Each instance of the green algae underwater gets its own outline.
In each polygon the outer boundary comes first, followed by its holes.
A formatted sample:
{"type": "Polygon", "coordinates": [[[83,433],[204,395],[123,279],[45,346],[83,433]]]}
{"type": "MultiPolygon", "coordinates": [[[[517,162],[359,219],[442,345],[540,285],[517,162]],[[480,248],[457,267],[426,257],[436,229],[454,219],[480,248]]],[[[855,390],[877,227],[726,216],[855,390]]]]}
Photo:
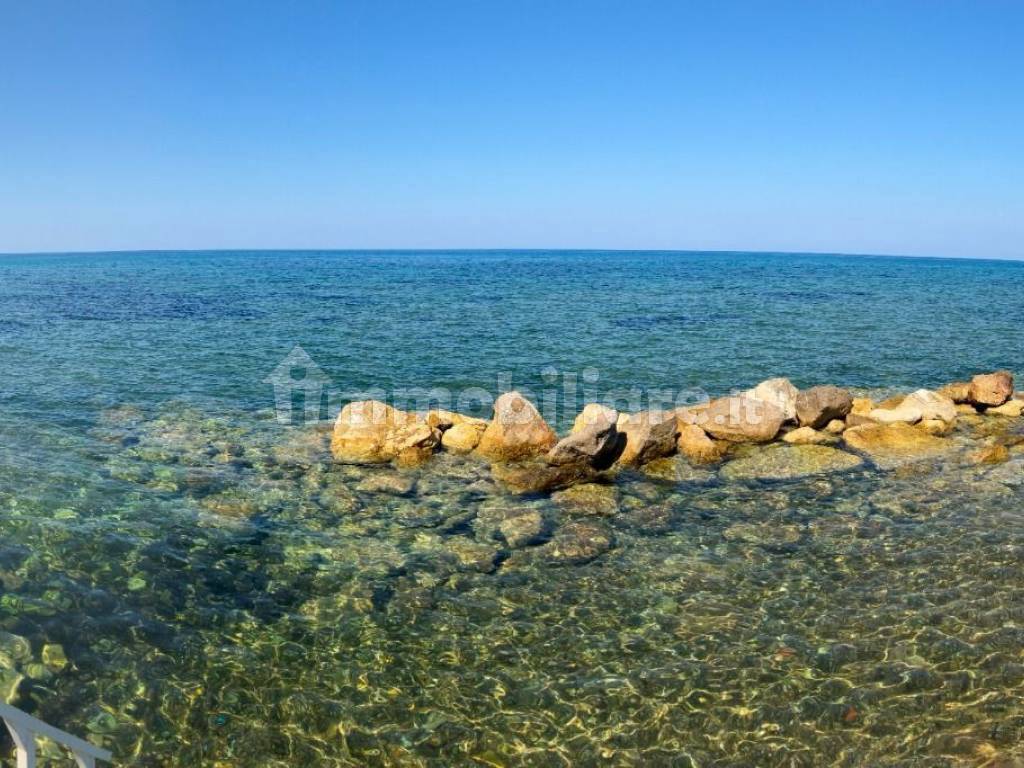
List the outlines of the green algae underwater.
{"type": "MultiPolygon", "coordinates": [[[[603,483],[548,495],[513,498],[494,484],[485,463],[439,454],[419,469],[364,468],[332,462],[323,427],[287,428],[275,420],[265,375],[298,342],[346,388],[426,382],[455,387],[489,383],[492,347],[508,343],[507,368],[534,386],[545,364],[599,367],[611,386],[702,381],[715,393],[775,375],[889,391],[936,385],[974,370],[1024,366],[1012,335],[1024,295],[1021,265],[804,258],[541,255],[213,255],[20,258],[0,261],[0,347],[7,370],[0,401],[0,683],[5,700],[113,750],[120,766],[1014,766],[1024,764],[1024,456],[1013,450],[1002,464],[975,464],[966,454],[984,440],[1021,445],[1024,421],[994,417],[961,421],[951,455],[886,471],[867,465],[770,481],[667,458],[603,483]],[[570,524],[602,532],[592,552],[538,544],[511,549],[494,530],[502,521],[527,511],[543,520],[546,540],[570,524]],[[492,308],[472,329],[453,325],[397,300],[444,278],[466,303],[492,308]],[[529,308],[560,303],[575,327],[541,339],[529,308]],[[580,330],[594,296],[564,289],[582,280],[625,301],[580,330]],[[849,316],[851,305],[907,314],[898,329],[871,328],[849,316]],[[509,310],[490,281],[532,282],[544,268],[552,273],[540,295],[511,292],[509,310]],[[715,289],[727,270],[761,275],[746,298],[715,289]],[[1013,310],[988,323],[969,307],[983,291],[1013,310]],[[928,274],[931,296],[949,291],[942,316],[910,284],[917,268],[928,274]],[[759,334],[742,357],[720,347],[742,324],[759,334]],[[892,350],[867,364],[858,343],[892,350]],[[811,305],[813,320],[776,310],[811,305]],[[954,339],[950,350],[920,343],[932,337],[954,339]],[[493,311],[517,320],[493,327],[493,311]],[[361,264],[358,291],[349,276],[361,264]]],[[[70,764],[46,746],[47,765],[70,764]]]]}

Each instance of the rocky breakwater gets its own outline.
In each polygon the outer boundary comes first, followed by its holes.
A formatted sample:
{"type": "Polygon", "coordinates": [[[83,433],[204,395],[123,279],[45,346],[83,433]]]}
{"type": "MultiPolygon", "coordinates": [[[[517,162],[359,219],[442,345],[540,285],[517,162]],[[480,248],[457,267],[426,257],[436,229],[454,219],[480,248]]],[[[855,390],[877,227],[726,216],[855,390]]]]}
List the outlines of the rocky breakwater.
{"type": "MultiPolygon", "coordinates": [[[[1000,438],[1000,427],[985,426],[991,416],[1003,422],[1021,416],[1024,400],[1014,395],[1012,374],[1000,370],[934,390],[921,389],[877,402],[836,386],[815,386],[801,391],[785,378],[770,379],[740,393],[677,409],[624,414],[598,402],[585,405],[568,434],[560,438],[530,401],[517,391],[503,394],[495,401],[493,417],[488,421],[446,411],[407,413],[376,401],[352,402],[343,409],[334,427],[331,449],[337,462],[360,464],[392,463],[405,468],[421,465],[437,452],[456,454],[489,469],[491,479],[510,499],[553,496],[557,506],[572,510],[615,508],[614,489],[619,475],[688,483],[779,481],[848,471],[890,470],[907,463],[960,456],[965,464],[1003,463],[1024,447],[1024,439],[1000,438]]],[[[604,512],[582,520],[572,519],[550,530],[536,514],[519,510],[493,523],[498,538],[542,551],[555,561],[582,562],[615,546],[604,512]]]]}

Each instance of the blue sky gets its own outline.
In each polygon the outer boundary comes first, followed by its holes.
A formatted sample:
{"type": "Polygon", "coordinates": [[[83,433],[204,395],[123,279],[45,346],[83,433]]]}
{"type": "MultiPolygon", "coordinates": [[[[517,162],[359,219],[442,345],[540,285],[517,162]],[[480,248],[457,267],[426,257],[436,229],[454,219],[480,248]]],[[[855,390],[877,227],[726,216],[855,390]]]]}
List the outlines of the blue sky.
{"type": "Polygon", "coordinates": [[[260,247],[543,247],[785,250],[1024,258],[1024,4],[1018,0],[796,2],[512,1],[420,2],[253,2],[169,0],[0,1],[0,251],[260,247]]]}

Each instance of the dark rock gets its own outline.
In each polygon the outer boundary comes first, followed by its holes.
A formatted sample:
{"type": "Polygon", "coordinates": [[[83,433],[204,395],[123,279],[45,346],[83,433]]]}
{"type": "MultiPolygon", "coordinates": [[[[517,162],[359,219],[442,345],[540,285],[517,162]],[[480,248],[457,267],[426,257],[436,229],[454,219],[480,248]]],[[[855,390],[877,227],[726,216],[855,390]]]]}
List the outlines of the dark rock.
{"type": "Polygon", "coordinates": [[[557,443],[547,454],[546,461],[553,465],[562,465],[574,463],[585,463],[597,469],[608,469],[622,451],[624,445],[616,426],[618,415],[616,411],[610,409],[610,414],[603,413],[557,443]]]}
{"type": "Polygon", "coordinates": [[[567,523],[556,530],[551,541],[541,547],[543,557],[550,565],[579,565],[590,561],[610,550],[615,545],[615,539],[610,529],[602,523],[590,520],[579,520],[567,523]]]}
{"type": "Polygon", "coordinates": [[[800,392],[797,397],[796,404],[797,416],[800,426],[809,426],[815,429],[821,429],[834,419],[845,419],[852,409],[853,399],[849,391],[833,386],[818,386],[800,392]]]}

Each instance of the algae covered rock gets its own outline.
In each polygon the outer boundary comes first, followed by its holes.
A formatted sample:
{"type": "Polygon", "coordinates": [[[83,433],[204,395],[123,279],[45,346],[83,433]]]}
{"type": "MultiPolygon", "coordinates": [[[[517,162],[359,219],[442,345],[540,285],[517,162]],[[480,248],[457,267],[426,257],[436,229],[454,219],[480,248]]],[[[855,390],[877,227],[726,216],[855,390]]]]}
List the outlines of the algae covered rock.
{"type": "Polygon", "coordinates": [[[557,443],[557,436],[544,420],[534,405],[517,392],[509,392],[502,395],[495,401],[493,418],[484,431],[475,450],[483,457],[493,461],[515,461],[530,458],[546,452],[557,443]]]}
{"type": "Polygon", "coordinates": [[[720,473],[723,478],[730,480],[783,480],[850,470],[862,466],[863,460],[859,457],[834,448],[818,445],[806,445],[786,446],[776,445],[756,451],[726,464],[720,473]]]}
{"type": "Polygon", "coordinates": [[[938,457],[956,449],[952,440],[927,434],[925,431],[905,423],[898,422],[891,424],[867,424],[850,428],[843,433],[843,440],[849,447],[866,455],[877,465],[882,468],[892,468],[908,462],[938,457]]]}
{"type": "Polygon", "coordinates": [[[597,473],[587,465],[577,463],[561,465],[551,465],[541,461],[524,461],[526,462],[496,463],[491,466],[492,477],[507,490],[517,494],[543,493],[553,491],[592,479],[597,473]]]}
{"type": "Polygon", "coordinates": [[[574,520],[563,525],[556,530],[550,541],[539,548],[539,553],[549,565],[580,565],[591,561],[613,548],[616,541],[611,530],[605,524],[591,520],[574,520]]]}
{"type": "Polygon", "coordinates": [[[796,400],[796,408],[798,421],[801,426],[809,426],[815,429],[820,429],[826,426],[831,420],[843,419],[850,413],[853,407],[853,398],[847,390],[832,386],[817,386],[800,392],[796,400]]]}
{"type": "Polygon", "coordinates": [[[590,516],[607,517],[614,516],[618,511],[618,493],[614,485],[596,483],[584,483],[553,494],[552,501],[561,509],[568,514],[576,516],[590,516]]]}

